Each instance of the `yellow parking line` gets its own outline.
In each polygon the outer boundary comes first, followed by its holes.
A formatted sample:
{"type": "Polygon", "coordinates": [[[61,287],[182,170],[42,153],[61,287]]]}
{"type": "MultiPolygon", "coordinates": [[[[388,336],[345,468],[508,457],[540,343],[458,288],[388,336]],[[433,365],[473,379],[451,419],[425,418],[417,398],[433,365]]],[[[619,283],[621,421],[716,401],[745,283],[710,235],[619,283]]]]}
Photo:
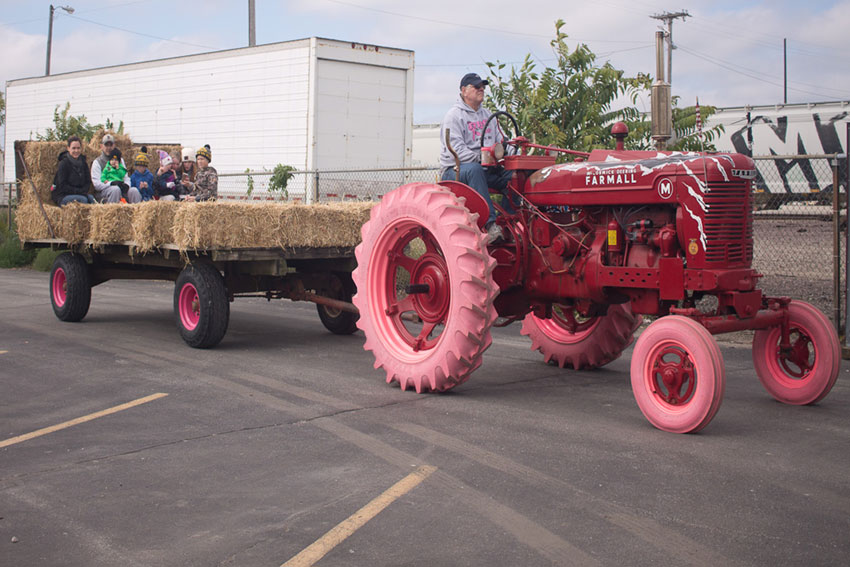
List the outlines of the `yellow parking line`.
{"type": "Polygon", "coordinates": [[[311,567],[325,555],[373,518],[393,502],[413,489],[438,469],[432,466],[421,466],[360,509],[351,516],[333,528],[318,540],[285,563],[280,567],[311,567]]]}
{"type": "Polygon", "coordinates": [[[0,441],[0,448],[9,446],[57,431],[64,429],[102,417],[153,401],[164,397],[168,395],[167,393],[157,393],[141,398],[104,410],[84,416],[52,426],[37,430],[26,434],[0,441]]]}

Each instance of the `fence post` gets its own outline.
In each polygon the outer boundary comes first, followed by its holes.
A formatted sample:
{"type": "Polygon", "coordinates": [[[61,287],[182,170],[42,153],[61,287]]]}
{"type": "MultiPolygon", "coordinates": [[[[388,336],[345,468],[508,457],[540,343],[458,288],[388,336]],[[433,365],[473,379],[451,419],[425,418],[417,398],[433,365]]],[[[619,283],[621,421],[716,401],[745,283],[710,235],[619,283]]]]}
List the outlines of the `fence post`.
{"type": "Polygon", "coordinates": [[[315,172],[314,188],[313,195],[313,202],[317,203],[320,201],[319,180],[319,171],[318,168],[315,172]]]}
{"type": "Polygon", "coordinates": [[[838,155],[834,155],[831,162],[833,177],[833,287],[833,294],[834,318],[836,330],[839,333],[841,329],[840,308],[840,289],[841,285],[840,276],[840,225],[839,176],[838,155]]]}
{"type": "Polygon", "coordinates": [[[7,226],[11,231],[12,223],[12,183],[8,183],[8,200],[7,204],[8,214],[8,221],[7,226]]]}
{"type": "Polygon", "coordinates": [[[845,146],[844,157],[845,161],[846,183],[845,188],[847,205],[845,251],[845,306],[846,310],[845,317],[845,339],[844,343],[845,349],[842,350],[850,349],[850,333],[847,328],[850,321],[850,122],[846,123],[845,146]]]}

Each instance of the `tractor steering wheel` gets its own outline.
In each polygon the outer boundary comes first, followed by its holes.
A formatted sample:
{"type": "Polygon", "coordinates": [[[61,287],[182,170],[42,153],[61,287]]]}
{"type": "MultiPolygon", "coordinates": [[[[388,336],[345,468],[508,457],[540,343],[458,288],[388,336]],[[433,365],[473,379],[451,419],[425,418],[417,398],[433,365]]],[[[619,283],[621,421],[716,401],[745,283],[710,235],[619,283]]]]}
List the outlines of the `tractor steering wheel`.
{"type": "MultiPolygon", "coordinates": [[[[512,115],[507,112],[503,111],[497,111],[490,116],[485,123],[482,133],[480,142],[479,147],[484,147],[484,138],[491,121],[500,116],[505,116],[509,118],[513,125],[514,129],[515,138],[521,136],[518,125],[516,119],[512,115]]],[[[507,140],[507,137],[504,138],[507,140]]]]}

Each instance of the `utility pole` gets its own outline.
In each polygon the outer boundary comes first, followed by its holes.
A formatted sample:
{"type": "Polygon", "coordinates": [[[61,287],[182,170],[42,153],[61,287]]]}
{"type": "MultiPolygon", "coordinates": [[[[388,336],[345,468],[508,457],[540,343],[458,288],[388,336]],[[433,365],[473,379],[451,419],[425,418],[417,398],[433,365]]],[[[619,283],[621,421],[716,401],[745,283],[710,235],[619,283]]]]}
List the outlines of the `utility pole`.
{"type": "Polygon", "coordinates": [[[784,79],[784,104],[787,104],[787,38],[783,38],[783,57],[784,79]]]}
{"type": "Polygon", "coordinates": [[[256,46],[256,40],[255,17],[255,0],[248,0],[249,22],[249,46],[256,46]]]}
{"type": "MultiPolygon", "coordinates": [[[[50,66],[52,43],[53,21],[56,8],[51,4],[49,7],[49,23],[47,41],[47,43],[45,73],[46,77],[50,75],[50,66]]],[[[59,8],[70,14],[74,14],[74,8],[70,6],[59,6],[59,8]]]]}
{"type": "Polygon", "coordinates": [[[666,82],[672,86],[672,50],[675,48],[672,39],[672,24],[675,19],[681,18],[684,20],[691,15],[686,10],[682,10],[674,13],[665,12],[661,14],[656,14],[649,17],[662,21],[666,23],[667,62],[668,69],[667,70],[666,82]]]}

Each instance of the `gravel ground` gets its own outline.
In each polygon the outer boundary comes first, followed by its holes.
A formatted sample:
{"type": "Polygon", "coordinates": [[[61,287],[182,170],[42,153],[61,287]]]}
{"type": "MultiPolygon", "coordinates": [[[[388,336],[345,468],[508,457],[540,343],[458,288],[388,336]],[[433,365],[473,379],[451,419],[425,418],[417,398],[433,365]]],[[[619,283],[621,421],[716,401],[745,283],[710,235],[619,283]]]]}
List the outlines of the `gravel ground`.
{"type": "MultiPolygon", "coordinates": [[[[815,219],[756,219],[754,226],[754,268],[765,274],[759,285],[767,295],[784,295],[809,302],[831,316],[833,309],[833,249],[832,222],[815,219]]],[[[841,233],[841,273],[844,269],[843,251],[845,234],[841,233]]]]}

